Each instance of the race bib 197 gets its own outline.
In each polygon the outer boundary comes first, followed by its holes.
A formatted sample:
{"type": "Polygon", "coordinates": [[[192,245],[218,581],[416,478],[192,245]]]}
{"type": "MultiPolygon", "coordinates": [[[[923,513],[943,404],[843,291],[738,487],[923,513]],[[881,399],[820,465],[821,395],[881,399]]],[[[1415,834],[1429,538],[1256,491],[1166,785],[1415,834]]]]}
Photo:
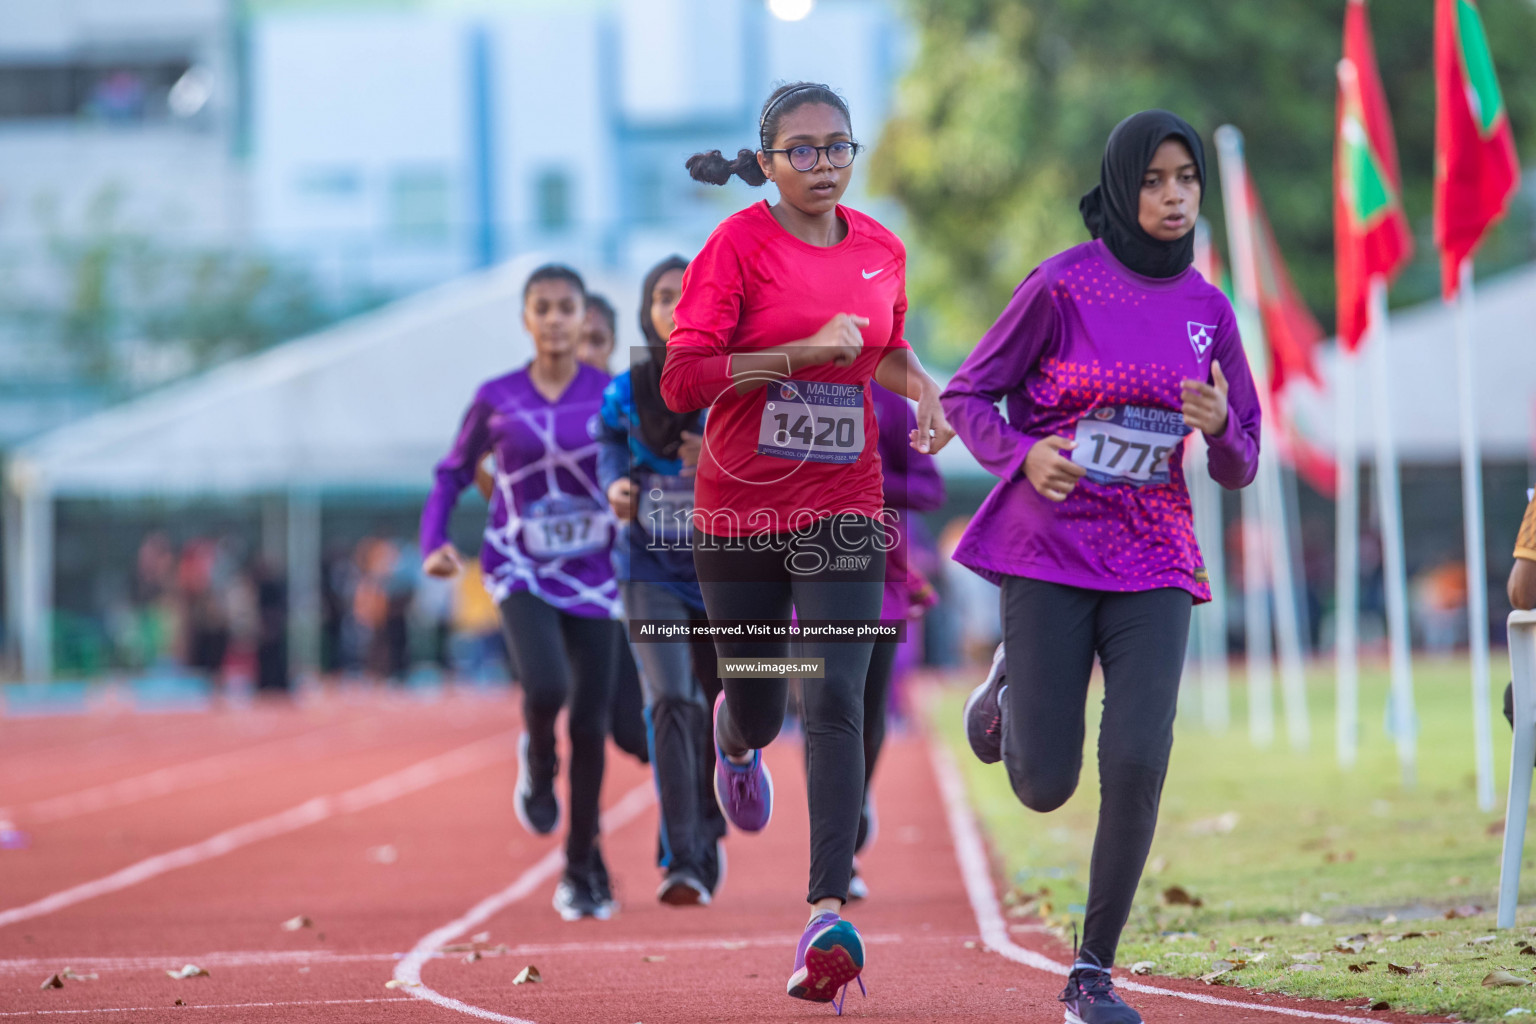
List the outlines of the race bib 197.
{"type": "Polygon", "coordinates": [[[815,381],[785,380],[767,384],[757,449],[759,454],[799,461],[830,463],[851,463],[857,461],[864,449],[864,386],[815,381]]]}
{"type": "Polygon", "coordinates": [[[1068,454],[1070,459],[1087,470],[1088,478],[1099,484],[1125,484],[1136,486],[1167,483],[1171,480],[1170,461],[1182,438],[1191,432],[1179,410],[1130,406],[1113,406],[1091,410],[1077,422],[1075,439],[1078,446],[1068,454]]]}
{"type": "Polygon", "coordinates": [[[531,503],[523,514],[520,535],[525,549],[530,556],[539,559],[550,559],[574,556],[601,549],[609,543],[609,519],[607,513],[590,500],[566,495],[553,495],[531,503]]]}
{"type": "Polygon", "coordinates": [[[656,541],[689,543],[692,533],[692,515],[694,507],[694,480],[678,476],[665,476],[657,474],[645,474],[639,481],[640,492],[637,517],[648,535],[656,541]]]}

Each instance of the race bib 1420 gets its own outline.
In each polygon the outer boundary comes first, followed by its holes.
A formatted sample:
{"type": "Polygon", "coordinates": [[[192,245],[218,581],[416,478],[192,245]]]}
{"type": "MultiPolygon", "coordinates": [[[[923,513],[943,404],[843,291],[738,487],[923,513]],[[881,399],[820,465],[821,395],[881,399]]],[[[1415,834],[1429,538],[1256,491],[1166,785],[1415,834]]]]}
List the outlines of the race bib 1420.
{"type": "Polygon", "coordinates": [[[1088,478],[1100,484],[1127,484],[1133,486],[1168,483],[1171,479],[1170,460],[1183,437],[1191,432],[1179,410],[1130,406],[1113,406],[1091,410],[1078,421],[1075,438],[1077,446],[1069,455],[1072,461],[1086,469],[1088,478]]]}
{"type": "Polygon", "coordinates": [[[864,386],[815,381],[787,380],[767,384],[757,450],[759,454],[799,461],[830,463],[851,463],[857,461],[864,449],[864,386]]]}

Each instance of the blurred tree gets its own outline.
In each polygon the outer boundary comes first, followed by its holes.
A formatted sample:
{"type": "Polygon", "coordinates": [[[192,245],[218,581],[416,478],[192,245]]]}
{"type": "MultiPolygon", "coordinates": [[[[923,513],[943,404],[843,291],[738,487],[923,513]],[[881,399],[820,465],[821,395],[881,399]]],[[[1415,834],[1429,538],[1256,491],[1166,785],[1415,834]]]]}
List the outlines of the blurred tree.
{"type": "MultiPolygon", "coordinates": [[[[873,170],[875,186],[900,200],[909,218],[915,332],[937,363],[955,366],[992,322],[1023,275],[1044,258],[1087,237],[1076,209],[1079,196],[1097,181],[1104,140],[1117,121],[1141,108],[1164,107],[1184,115],[1206,138],[1209,181],[1203,209],[1226,248],[1212,131],[1227,122],[1245,131],[1249,161],[1299,288],[1325,325],[1333,321],[1331,201],[1336,63],[1341,53],[1344,0],[1275,0],[1262,4],[1188,0],[907,0],[920,47],[881,139],[873,170]]],[[[1434,122],[1432,3],[1414,3],[1377,2],[1371,9],[1378,56],[1395,122],[1405,181],[1405,203],[1418,235],[1418,257],[1393,294],[1399,304],[1438,294],[1430,231],[1434,122]]],[[[1524,0],[1484,0],[1481,5],[1518,144],[1536,123],[1536,6],[1524,0]]],[[[1528,196],[1479,254],[1483,272],[1536,257],[1528,196]]]]}
{"type": "Polygon", "coordinates": [[[13,264],[0,277],[0,335],[56,343],[80,381],[120,395],[268,347],[382,303],[388,296],[370,291],[326,297],[308,273],[259,252],[172,244],[122,223],[122,195],[109,187],[91,199],[79,228],[63,227],[53,205],[43,202],[37,212],[46,240],[46,264],[19,273],[13,264]]]}

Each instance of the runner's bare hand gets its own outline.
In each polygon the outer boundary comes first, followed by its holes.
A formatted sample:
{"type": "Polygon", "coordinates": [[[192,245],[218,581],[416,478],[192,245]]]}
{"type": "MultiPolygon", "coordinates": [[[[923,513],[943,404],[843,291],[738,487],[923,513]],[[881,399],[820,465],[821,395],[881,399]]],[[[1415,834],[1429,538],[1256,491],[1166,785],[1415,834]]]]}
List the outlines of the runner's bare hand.
{"type": "Polygon", "coordinates": [[[1054,502],[1064,501],[1087,471],[1061,453],[1076,448],[1076,441],[1058,436],[1049,436],[1035,443],[1026,457],[1024,472],[1029,481],[1041,495],[1054,502]]]}
{"type": "Polygon", "coordinates": [[[462,569],[462,561],[454,545],[450,542],[443,545],[429,554],[423,561],[423,570],[430,576],[442,578],[450,578],[456,575],[462,569]]]}
{"type": "Polygon", "coordinates": [[[832,363],[840,367],[848,366],[860,355],[863,345],[861,329],[870,325],[868,318],[840,312],[827,322],[816,334],[799,343],[810,350],[808,362],[812,364],[832,363]]]}
{"type": "Polygon", "coordinates": [[[678,456],[684,465],[679,475],[685,478],[691,478],[695,476],[697,467],[702,450],[703,435],[684,430],[682,434],[682,442],[679,448],[678,456]]]}
{"type": "Polygon", "coordinates": [[[1228,383],[1217,361],[1212,360],[1212,384],[1190,379],[1182,380],[1182,408],[1184,423],[1210,436],[1218,436],[1226,430],[1228,413],[1228,383]]]}
{"type": "Polygon", "coordinates": [[[607,497],[617,518],[622,521],[634,520],[637,507],[638,489],[635,482],[626,477],[614,481],[607,490],[607,497]]]}
{"type": "Polygon", "coordinates": [[[936,388],[926,389],[918,401],[917,415],[918,427],[910,432],[910,443],[913,448],[923,453],[936,454],[956,435],[944,414],[939,399],[940,391],[936,388]]]}

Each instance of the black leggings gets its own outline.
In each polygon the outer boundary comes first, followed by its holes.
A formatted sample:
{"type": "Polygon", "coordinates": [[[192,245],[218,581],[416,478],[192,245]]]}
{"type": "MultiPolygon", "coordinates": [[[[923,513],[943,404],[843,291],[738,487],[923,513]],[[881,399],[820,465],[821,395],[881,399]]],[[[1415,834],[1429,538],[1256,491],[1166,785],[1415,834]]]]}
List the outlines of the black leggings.
{"type": "Polygon", "coordinates": [[[570,803],[566,853],[568,866],[589,866],[599,830],[600,799],[612,692],[623,636],[622,625],[614,620],[581,617],[560,611],[525,590],[511,594],[500,605],[503,630],[524,696],[524,717],[528,735],[528,762],[534,773],[558,772],[555,732],[556,718],[569,697],[568,731],[570,743],[570,803]]]}
{"type": "MultiPolygon", "coordinates": [[[[873,620],[879,617],[883,597],[884,551],[877,542],[882,528],[866,516],[848,515],[823,519],[804,530],[776,535],[772,543],[741,544],[713,538],[708,542],[695,541],[694,558],[710,620],[716,623],[755,619],[789,620],[792,608],[801,620],[873,620]],[[851,554],[851,562],[834,568],[829,559],[851,554]]],[[[826,898],[847,899],[866,773],[863,744],[864,686],[873,643],[808,640],[794,643],[794,657],[824,658],[824,678],[803,680],[811,834],[809,903],[826,898]]],[[[769,678],[732,679],[722,672],[726,707],[717,724],[717,741],[727,754],[738,755],[767,746],[782,728],[789,692],[788,679],[769,678]]],[[[790,657],[788,640],[716,640],[720,658],[790,657]]]]}
{"type": "Polygon", "coordinates": [[[1014,792],[1025,806],[1044,813],[1062,806],[1077,788],[1083,756],[1087,691],[1096,653],[1102,665],[1105,689],[1098,747],[1101,806],[1093,848],[1082,947],[1106,967],[1112,965],[1154,835],[1161,792],[1171,750],[1178,689],[1184,663],[1193,598],[1187,591],[1171,588],[1132,593],[1094,591],[1018,577],[1004,577],[1001,600],[1006,662],[1006,690],[1001,701],[1003,758],[1014,792]]]}
{"type": "MultiPolygon", "coordinates": [[[[877,642],[873,646],[863,688],[863,727],[864,777],[861,808],[867,805],[874,771],[884,743],[888,721],[888,705],[890,688],[898,647],[897,643],[877,642]]],[[[869,839],[868,830],[870,819],[861,812],[855,847],[855,854],[861,853],[869,839]]],[[[808,744],[803,747],[808,769],[810,749],[808,744]]],[[[802,699],[799,715],[804,722],[805,713],[802,699]]]]}

